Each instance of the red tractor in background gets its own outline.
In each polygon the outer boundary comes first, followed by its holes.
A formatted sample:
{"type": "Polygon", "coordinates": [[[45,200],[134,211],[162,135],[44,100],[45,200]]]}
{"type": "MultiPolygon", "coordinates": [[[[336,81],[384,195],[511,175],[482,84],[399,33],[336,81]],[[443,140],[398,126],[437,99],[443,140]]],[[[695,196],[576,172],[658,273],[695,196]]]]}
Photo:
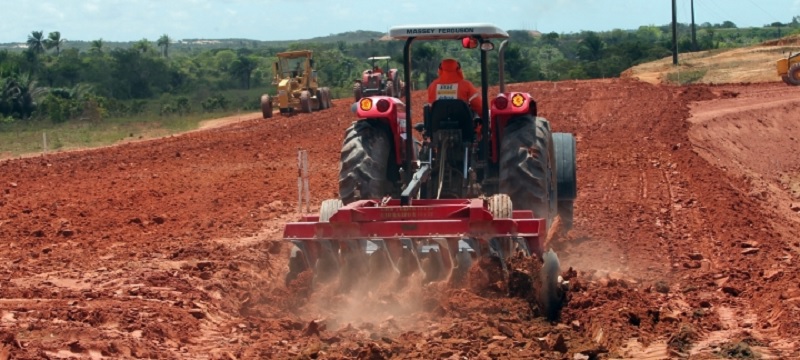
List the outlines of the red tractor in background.
{"type": "Polygon", "coordinates": [[[398,97],[402,96],[403,88],[403,82],[400,78],[398,69],[394,68],[390,68],[390,56],[376,56],[368,58],[371,62],[371,68],[363,71],[360,79],[355,80],[353,91],[355,103],[363,97],[376,96],[382,95],[392,97],[398,97]],[[385,60],[384,68],[381,68],[379,62],[385,60]]]}

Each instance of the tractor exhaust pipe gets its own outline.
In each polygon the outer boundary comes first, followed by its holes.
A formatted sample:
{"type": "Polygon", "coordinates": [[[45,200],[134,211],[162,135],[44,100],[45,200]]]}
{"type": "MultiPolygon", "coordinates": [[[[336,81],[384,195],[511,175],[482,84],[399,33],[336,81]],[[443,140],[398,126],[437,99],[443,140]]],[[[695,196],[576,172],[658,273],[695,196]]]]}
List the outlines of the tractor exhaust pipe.
{"type": "Polygon", "coordinates": [[[503,40],[499,46],[498,53],[499,59],[498,57],[499,74],[498,72],[499,80],[499,93],[505,93],[504,67],[504,53],[507,43],[508,45],[508,40],[503,40]]]}

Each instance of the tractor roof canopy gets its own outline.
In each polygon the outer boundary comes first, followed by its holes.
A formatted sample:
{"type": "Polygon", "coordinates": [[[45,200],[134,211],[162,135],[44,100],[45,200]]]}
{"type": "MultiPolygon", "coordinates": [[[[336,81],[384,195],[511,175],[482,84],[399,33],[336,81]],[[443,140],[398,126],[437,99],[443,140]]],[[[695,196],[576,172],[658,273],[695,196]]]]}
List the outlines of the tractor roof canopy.
{"type": "Polygon", "coordinates": [[[484,23],[458,23],[456,24],[411,25],[391,27],[389,31],[389,35],[392,39],[405,40],[412,38],[420,40],[429,40],[460,39],[467,37],[478,36],[484,39],[488,39],[499,38],[504,39],[509,37],[508,33],[492,24],[484,23]]]}

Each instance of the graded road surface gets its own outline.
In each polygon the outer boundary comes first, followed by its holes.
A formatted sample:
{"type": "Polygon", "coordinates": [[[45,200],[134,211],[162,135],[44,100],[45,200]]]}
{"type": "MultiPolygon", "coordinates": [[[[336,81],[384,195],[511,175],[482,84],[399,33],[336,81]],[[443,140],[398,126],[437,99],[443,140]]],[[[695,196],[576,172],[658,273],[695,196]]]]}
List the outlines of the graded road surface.
{"type": "MultiPolygon", "coordinates": [[[[553,244],[566,271],[570,266],[579,273],[560,322],[549,323],[537,317],[529,303],[493,292],[450,289],[438,283],[394,293],[365,292],[359,294],[306,298],[301,290],[284,286],[289,247],[280,240],[283,223],[297,219],[296,150],[309,150],[312,204],[337,196],[336,176],[343,131],[353,120],[348,100],[338,100],[330,110],[286,118],[248,120],[178,136],[99,149],[0,161],[0,359],[117,358],[212,359],[313,358],[346,359],[421,358],[458,359],[542,358],[546,359],[673,358],[713,359],[728,356],[786,359],[800,357],[800,129],[800,89],[778,83],[673,87],[628,80],[511,84],[509,90],[531,92],[556,131],[574,132],[577,138],[579,195],[575,210],[575,229],[553,244]]],[[[414,94],[415,106],[423,103],[424,93],[414,94]]]]}

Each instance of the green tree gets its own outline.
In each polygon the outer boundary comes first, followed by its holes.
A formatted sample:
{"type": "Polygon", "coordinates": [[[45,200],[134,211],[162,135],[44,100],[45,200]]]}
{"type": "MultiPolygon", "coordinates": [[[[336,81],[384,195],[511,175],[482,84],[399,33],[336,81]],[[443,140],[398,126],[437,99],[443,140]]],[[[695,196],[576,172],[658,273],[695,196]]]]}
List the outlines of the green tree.
{"type": "Polygon", "coordinates": [[[229,49],[218,51],[214,57],[218,70],[224,72],[229,72],[231,66],[233,62],[237,59],[237,55],[234,51],[229,49]]]}
{"type": "Polygon", "coordinates": [[[28,49],[36,54],[44,53],[45,49],[46,40],[43,34],[43,31],[33,31],[28,37],[27,41],[28,49]]]}
{"type": "Polygon", "coordinates": [[[16,74],[4,79],[0,78],[0,114],[20,119],[29,118],[36,109],[38,100],[47,93],[47,89],[38,87],[35,79],[29,73],[23,74],[16,74]]]}
{"type": "Polygon", "coordinates": [[[116,49],[111,52],[112,63],[111,76],[113,80],[111,84],[113,97],[120,99],[141,99],[153,97],[154,95],[171,89],[169,84],[172,76],[167,65],[162,59],[151,56],[141,50],[133,49],[116,49]]]}
{"type": "Polygon", "coordinates": [[[559,39],[559,34],[555,32],[551,32],[542,36],[542,41],[546,44],[553,46],[557,46],[559,39]]]}
{"type": "Polygon", "coordinates": [[[142,54],[146,54],[152,52],[153,48],[151,42],[145,38],[142,39],[133,44],[132,48],[137,51],[141,52],[142,54]]]}
{"type": "Polygon", "coordinates": [[[49,32],[48,38],[44,40],[44,44],[47,49],[51,49],[56,48],[56,56],[59,56],[61,47],[65,42],[66,40],[61,38],[61,35],[59,31],[49,32]]]}
{"type": "Polygon", "coordinates": [[[83,64],[81,60],[81,56],[78,49],[70,48],[61,53],[57,61],[49,66],[54,78],[54,83],[58,86],[76,86],[80,80],[80,74],[83,64]]]}
{"type": "Polygon", "coordinates": [[[241,86],[246,89],[250,89],[251,77],[253,72],[256,68],[258,64],[256,59],[250,56],[243,55],[239,55],[236,60],[233,61],[229,69],[230,74],[240,81],[241,86]]]}
{"type": "Polygon", "coordinates": [[[103,52],[104,43],[102,38],[94,40],[91,41],[90,53],[97,53],[102,54],[103,52]]]}
{"type": "Polygon", "coordinates": [[[419,74],[421,74],[424,85],[422,88],[426,88],[436,77],[441,55],[437,47],[428,42],[417,45],[413,50],[411,58],[413,68],[419,74]]]}
{"type": "Polygon", "coordinates": [[[594,32],[587,32],[585,37],[581,40],[578,51],[578,55],[581,60],[588,61],[596,61],[602,58],[605,44],[601,38],[594,32]]]}
{"type": "Polygon", "coordinates": [[[166,34],[163,34],[157,41],[157,45],[160,49],[161,47],[161,52],[164,57],[169,57],[168,55],[168,51],[171,41],[170,37],[166,34]]]}

